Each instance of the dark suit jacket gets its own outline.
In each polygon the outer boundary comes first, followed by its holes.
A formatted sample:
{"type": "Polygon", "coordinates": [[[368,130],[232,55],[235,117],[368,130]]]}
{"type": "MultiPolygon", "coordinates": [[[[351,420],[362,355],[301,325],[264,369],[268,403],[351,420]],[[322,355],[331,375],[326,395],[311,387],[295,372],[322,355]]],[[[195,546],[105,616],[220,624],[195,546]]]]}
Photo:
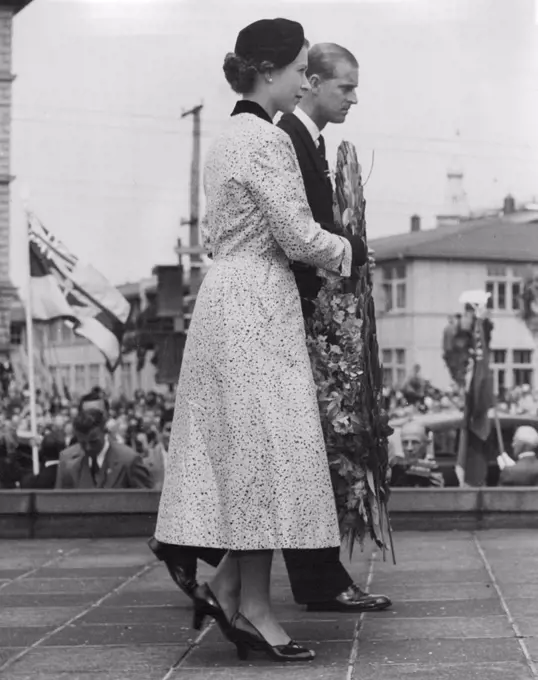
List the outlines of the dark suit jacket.
{"type": "Polygon", "coordinates": [[[99,472],[95,484],[92,477],[88,459],[80,445],[76,444],[63,451],[60,455],[60,459],[55,488],[84,489],[102,488],[107,489],[152,488],[153,482],[150,473],[143,463],[140,455],[127,446],[111,441],[102,467],[99,472]]]}
{"type": "Polygon", "coordinates": [[[28,489],[54,489],[55,487],[58,468],[58,464],[46,466],[43,466],[37,475],[29,474],[24,477],[21,482],[21,488],[28,489]]]}
{"type": "MultiPolygon", "coordinates": [[[[332,184],[328,172],[328,166],[325,166],[312,137],[302,122],[293,114],[283,114],[277,125],[289,135],[295,149],[304,183],[307,199],[315,221],[332,233],[341,233],[334,221],[334,213],[333,204],[334,200],[332,184]]],[[[322,284],[322,279],[317,276],[315,267],[298,262],[291,262],[291,268],[294,274],[301,298],[302,307],[305,318],[311,316],[314,310],[313,301],[317,296],[322,284]]],[[[366,262],[367,254],[364,248],[364,259],[362,263],[366,262]]]]}
{"type": "MultiPolygon", "coordinates": [[[[302,122],[293,114],[283,114],[277,125],[289,135],[295,149],[304,183],[307,199],[315,221],[334,232],[333,193],[331,182],[318,150],[309,132],[302,122]]],[[[317,276],[315,267],[299,262],[291,262],[291,268],[294,274],[299,291],[304,316],[308,317],[312,315],[314,308],[312,301],[316,298],[322,284],[322,279],[317,276]]]]}
{"type": "Polygon", "coordinates": [[[538,460],[535,454],[533,457],[525,457],[518,460],[512,467],[507,467],[500,472],[499,485],[512,486],[538,486],[538,460]]]}
{"type": "Polygon", "coordinates": [[[315,221],[330,227],[334,225],[333,202],[333,191],[331,182],[318,150],[309,132],[302,122],[293,114],[283,114],[277,125],[286,132],[290,137],[296,152],[304,182],[307,198],[315,221]]]}

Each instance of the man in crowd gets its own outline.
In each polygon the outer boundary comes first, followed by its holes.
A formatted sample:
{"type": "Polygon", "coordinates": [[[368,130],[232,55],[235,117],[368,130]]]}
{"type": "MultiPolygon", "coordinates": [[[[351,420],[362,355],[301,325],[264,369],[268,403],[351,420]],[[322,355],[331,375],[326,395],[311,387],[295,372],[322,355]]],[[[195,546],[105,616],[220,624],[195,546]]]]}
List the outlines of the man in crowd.
{"type": "Polygon", "coordinates": [[[407,379],[402,387],[402,391],[409,404],[423,404],[426,394],[426,383],[421,374],[421,367],[417,363],[413,368],[413,372],[407,379]]]}
{"type": "Polygon", "coordinates": [[[422,424],[411,420],[404,424],[400,431],[401,448],[403,456],[393,456],[391,460],[391,486],[396,487],[444,487],[444,476],[438,469],[437,463],[429,455],[428,451],[429,439],[425,428],[422,424]]]}
{"type": "Polygon", "coordinates": [[[73,424],[77,443],[61,452],[56,481],[56,488],[78,488],[89,489],[104,488],[108,489],[151,488],[153,484],[151,475],[138,454],[130,448],[110,440],[106,430],[106,416],[104,412],[96,409],[86,410],[82,409],[76,417],[73,424]]]}
{"type": "Polygon", "coordinates": [[[510,459],[510,463],[502,457],[503,461],[500,464],[501,469],[499,485],[508,486],[538,486],[538,460],[537,456],[538,448],[538,433],[532,426],[520,426],[515,432],[512,444],[515,463],[510,459]]]}

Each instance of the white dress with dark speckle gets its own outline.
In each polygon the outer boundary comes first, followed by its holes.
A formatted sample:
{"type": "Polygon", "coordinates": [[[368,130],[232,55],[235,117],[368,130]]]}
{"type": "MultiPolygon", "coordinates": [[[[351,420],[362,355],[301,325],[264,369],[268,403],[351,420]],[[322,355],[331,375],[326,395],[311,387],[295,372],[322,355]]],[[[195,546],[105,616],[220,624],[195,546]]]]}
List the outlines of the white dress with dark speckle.
{"type": "Polygon", "coordinates": [[[348,241],[322,230],[312,219],[293,146],[286,133],[251,113],[235,115],[208,152],[204,175],[207,204],[207,233],[202,234],[214,258],[199,292],[189,331],[179,381],[165,478],[155,536],[165,543],[244,550],[294,548],[312,549],[341,545],[313,378],[305,342],[305,333],[298,291],[288,262],[291,258],[349,276],[351,253],[348,241]]]}

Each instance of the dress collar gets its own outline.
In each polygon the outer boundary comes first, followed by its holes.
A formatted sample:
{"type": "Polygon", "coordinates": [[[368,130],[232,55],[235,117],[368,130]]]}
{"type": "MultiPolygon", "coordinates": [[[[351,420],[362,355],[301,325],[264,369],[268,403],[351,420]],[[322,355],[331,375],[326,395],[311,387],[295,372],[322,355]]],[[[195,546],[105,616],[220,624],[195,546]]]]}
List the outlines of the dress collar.
{"type": "Polygon", "coordinates": [[[231,115],[234,116],[243,113],[249,113],[255,115],[260,118],[271,124],[272,124],[272,120],[269,115],[262,106],[261,106],[255,102],[248,100],[241,100],[237,102],[231,115]]]}

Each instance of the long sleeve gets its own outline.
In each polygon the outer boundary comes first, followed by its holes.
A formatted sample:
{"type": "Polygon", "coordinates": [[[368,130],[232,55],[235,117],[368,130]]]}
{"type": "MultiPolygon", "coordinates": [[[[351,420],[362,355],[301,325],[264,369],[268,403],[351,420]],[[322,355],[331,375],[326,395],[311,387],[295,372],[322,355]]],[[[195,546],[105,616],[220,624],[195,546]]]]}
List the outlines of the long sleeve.
{"type": "Polygon", "coordinates": [[[275,139],[273,144],[260,145],[251,150],[248,176],[244,178],[245,185],[252,195],[255,201],[267,217],[272,234],[290,260],[295,260],[319,267],[346,276],[350,276],[352,255],[350,243],[344,238],[330,233],[322,228],[314,220],[307,199],[303,181],[292,143],[286,133],[281,132],[275,139]]]}

